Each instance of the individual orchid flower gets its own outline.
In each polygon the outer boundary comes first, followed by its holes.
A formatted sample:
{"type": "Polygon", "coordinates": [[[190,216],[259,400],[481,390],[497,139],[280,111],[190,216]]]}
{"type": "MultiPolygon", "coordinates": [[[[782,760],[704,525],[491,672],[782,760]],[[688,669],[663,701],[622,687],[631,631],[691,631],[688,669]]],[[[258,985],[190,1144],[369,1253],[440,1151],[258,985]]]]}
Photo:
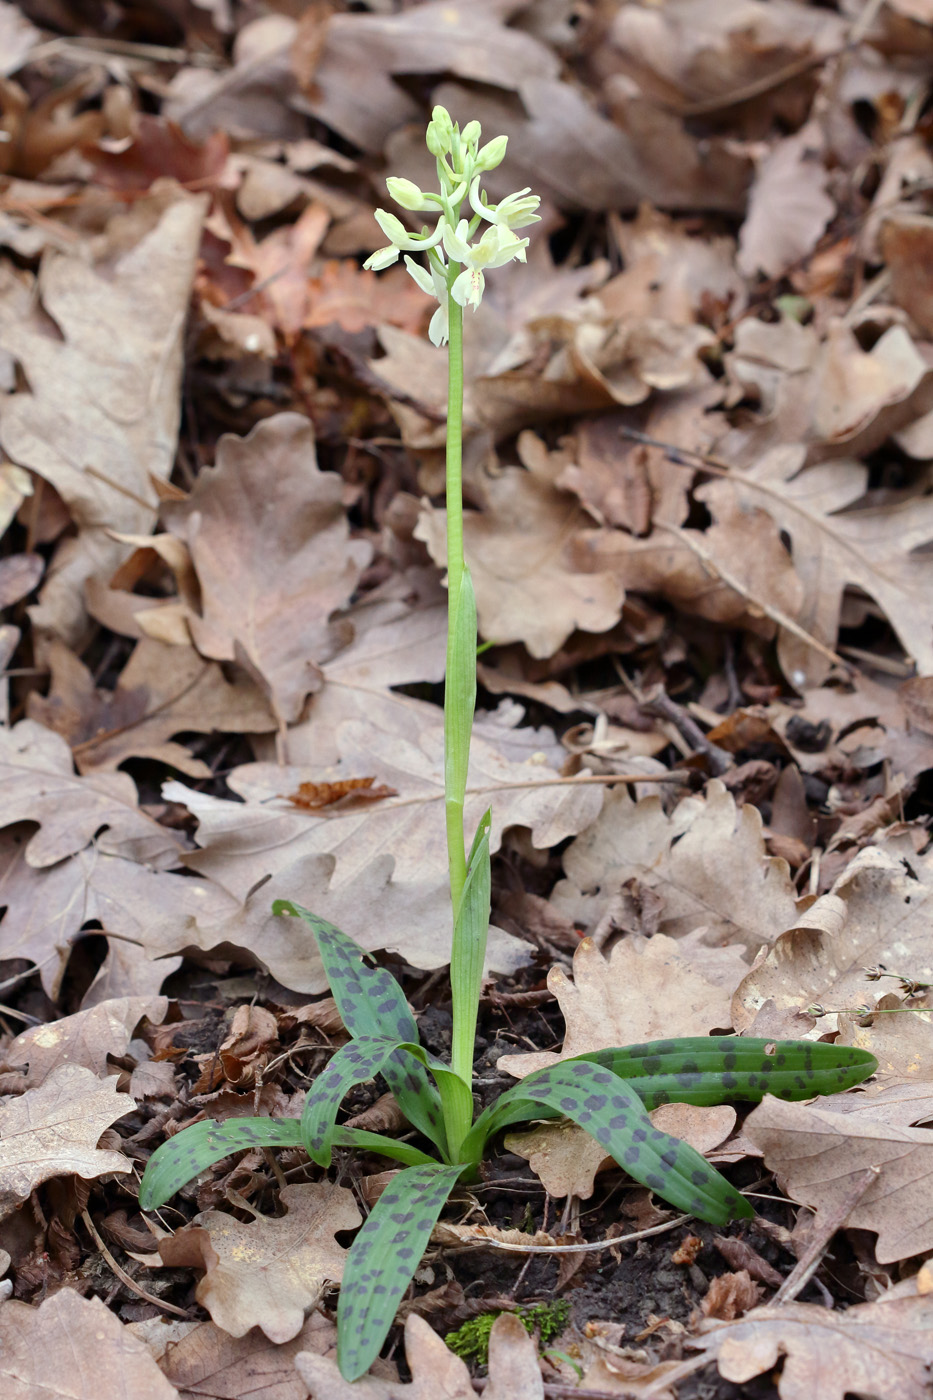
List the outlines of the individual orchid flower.
{"type": "Polygon", "coordinates": [[[471,183],[469,196],[470,204],[477,215],[493,224],[506,227],[510,229],[521,228],[540,220],[540,216],[534,212],[540,204],[540,198],[530,194],[530,187],[526,187],[521,190],[507,196],[496,205],[490,205],[481,200],[479,188],[481,177],[477,176],[471,183]]]}
{"type": "Polygon", "coordinates": [[[427,270],[406,254],[405,261],[409,273],[418,286],[429,295],[435,297],[438,302],[438,307],[431,320],[428,332],[431,343],[438,347],[447,343],[449,336],[449,322],[446,268],[441,260],[441,255],[437,253],[429,258],[429,266],[427,270]]]}
{"type": "Polygon", "coordinates": [[[528,239],[519,239],[509,228],[496,224],[492,225],[475,245],[467,242],[469,226],[465,220],[461,220],[455,232],[446,225],[443,232],[444,248],[451,261],[462,264],[464,269],[455,280],[450,289],[450,295],[461,306],[471,305],[475,309],[480,305],[485,285],[484,270],[499,267],[514,259],[524,263],[528,239]]]}
{"type": "Polygon", "coordinates": [[[447,225],[443,215],[439,218],[433,233],[425,231],[418,235],[411,234],[397,217],[388,211],[376,209],[375,217],[381,228],[390,241],[388,246],[377,250],[363,263],[364,269],[379,271],[393,264],[398,258],[400,251],[427,251],[440,243],[447,225]]]}

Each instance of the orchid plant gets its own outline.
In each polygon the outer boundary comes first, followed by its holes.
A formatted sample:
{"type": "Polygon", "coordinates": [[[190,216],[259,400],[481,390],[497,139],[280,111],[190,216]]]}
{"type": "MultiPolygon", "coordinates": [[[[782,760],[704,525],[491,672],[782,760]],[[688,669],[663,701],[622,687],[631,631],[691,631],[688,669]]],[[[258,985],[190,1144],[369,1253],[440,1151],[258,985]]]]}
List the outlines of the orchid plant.
{"type": "Polygon", "coordinates": [[[425,193],[407,179],[389,178],[388,191],[403,209],[436,215],[435,226],[412,234],[397,216],[380,209],[375,215],[390,244],[370,256],[365,266],[378,270],[394,263],[402,252],[413,280],[439,303],[428,332],[434,345],[450,344],[447,434],[448,640],[445,694],[445,810],[453,926],[451,969],[453,1032],[450,1064],[426,1052],[401,987],[385,969],[367,964],[363,951],[342,932],[299,905],[277,900],[274,912],[302,918],[312,931],[349,1040],[311,1084],[300,1120],[238,1119],[193,1124],[159,1146],[149,1162],[139,1191],[142,1209],[156,1208],[207,1167],[243,1147],[302,1147],[320,1167],[329,1167],[335,1146],[381,1153],[403,1164],[361,1227],[346,1260],[338,1307],[338,1364],[347,1381],[362,1376],[378,1354],[445,1203],[458,1183],[475,1177],[491,1138],[515,1121],[566,1117],[585,1128],[629,1175],[678,1208],[715,1224],[754,1214],[747,1200],[692,1147],[654,1127],[647,1110],[670,1101],[699,1104],[760,1100],[767,1091],[789,1100],[839,1091],[863,1080],[877,1065],[862,1049],[821,1043],[724,1038],[673,1039],[579,1055],[533,1073],[473,1119],[473,1053],[490,911],[490,813],[486,811],[467,850],[464,831],[464,808],[476,688],[477,619],[472,583],[464,557],[462,499],[463,308],[481,303],[486,272],[524,257],[528,241],[514,232],[536,221],[539,200],[525,188],[492,205],[481,192],[482,176],[499,165],[507,152],[504,135],[480,147],[480,123],[471,121],[461,133],[444,108],[436,106],[425,139],[436,160],[439,191],[425,193]],[[349,1089],[381,1073],[413,1128],[435,1149],[433,1156],[416,1143],[337,1124],[338,1111],[349,1089]],[[427,266],[415,262],[410,253],[425,255],[427,266]]]}

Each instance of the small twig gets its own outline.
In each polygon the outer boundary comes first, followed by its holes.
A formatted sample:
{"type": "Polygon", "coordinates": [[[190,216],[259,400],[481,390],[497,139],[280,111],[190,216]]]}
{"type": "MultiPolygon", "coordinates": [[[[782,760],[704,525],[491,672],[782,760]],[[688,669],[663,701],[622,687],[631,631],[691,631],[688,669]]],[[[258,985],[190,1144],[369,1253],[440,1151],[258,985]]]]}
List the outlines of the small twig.
{"type": "Polygon", "coordinates": [[[160,1309],[169,1312],[186,1320],[190,1320],[191,1314],[187,1311],[161,1299],[145,1290],[118,1264],[100,1235],[86,1208],[81,1213],[85,1225],[112,1271],[119,1280],[135,1294],[160,1309]]]}
{"type": "Polygon", "coordinates": [[[596,1252],[630,1242],[667,1232],[678,1227],[693,1217],[681,1215],[668,1222],[633,1233],[599,1241],[568,1245],[548,1245],[522,1244],[498,1240],[492,1237],[479,1236],[473,1241],[464,1241],[466,1248],[471,1249],[486,1247],[519,1253],[546,1254],[563,1254],[596,1252]]]}
{"type": "Polygon", "coordinates": [[[773,1298],[772,1304],[782,1304],[793,1300],[804,1288],[820,1264],[833,1235],[844,1226],[849,1216],[868,1188],[880,1176],[881,1166],[872,1165],[863,1170],[855,1179],[851,1189],[837,1206],[823,1217],[816,1216],[816,1222],[819,1227],[817,1234],[773,1298]]]}
{"type": "Polygon", "coordinates": [[[717,776],[729,770],[734,764],[733,755],[711,742],[684,708],[671,699],[660,686],[640,700],[640,708],[648,714],[652,714],[673,724],[691,747],[708,758],[712,772],[717,776]]]}

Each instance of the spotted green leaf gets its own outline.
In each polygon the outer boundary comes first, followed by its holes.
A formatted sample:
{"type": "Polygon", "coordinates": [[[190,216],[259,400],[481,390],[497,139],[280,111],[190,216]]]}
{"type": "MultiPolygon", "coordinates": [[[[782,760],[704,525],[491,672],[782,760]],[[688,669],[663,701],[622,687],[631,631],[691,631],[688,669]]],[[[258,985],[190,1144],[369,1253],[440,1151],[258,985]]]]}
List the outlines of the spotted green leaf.
{"type": "MultiPolygon", "coordinates": [[[[605,1068],[578,1059],[561,1062],[531,1075],[499,1098],[487,1120],[485,1113],[473,1128],[479,1138],[514,1122],[536,1117],[567,1116],[594,1137],[628,1174],[678,1208],[710,1223],[723,1224],[735,1216],[749,1217],[754,1213],[746,1200],[692,1148],[680,1140],[653,1127],[635,1087],[605,1068]]],[[[472,1135],[465,1146],[475,1150],[478,1141],[472,1135]]]]}
{"type": "MultiPolygon", "coordinates": [[[[288,914],[301,918],[312,930],[339,1013],[351,1036],[387,1039],[402,1043],[419,1041],[418,1029],[402,990],[394,977],[385,969],[367,964],[363,950],[338,928],[292,901],[278,900],[272,905],[275,915],[288,914]]],[[[405,1115],[411,1123],[445,1151],[446,1141],[440,1097],[424,1067],[400,1053],[390,1057],[382,1067],[383,1076],[405,1115]]]]}
{"type": "Polygon", "coordinates": [[[302,1147],[301,1123],[296,1119],[274,1119],[257,1117],[225,1120],[221,1124],[208,1119],[184,1129],[167,1140],[154,1152],[147,1165],[139,1190],[139,1205],[142,1210],[157,1209],[182,1187],[212,1165],[235,1152],[248,1148],[265,1147],[302,1147]]]}
{"type": "Polygon", "coordinates": [[[352,1382],[365,1373],[378,1354],[402,1298],[421,1259],[431,1233],[442,1208],[463,1169],[461,1165],[431,1165],[404,1169],[390,1182],[357,1235],[345,1265],[338,1306],[338,1366],[344,1379],[352,1382]]]}
{"type": "Polygon", "coordinates": [[[855,1047],[808,1041],[776,1041],[737,1037],[698,1037],[652,1042],[588,1053],[575,1058],[599,1065],[626,1079],[648,1108],[672,1101],[703,1105],[737,1102],[759,1102],[766,1092],[788,1101],[839,1092],[860,1083],[878,1068],[876,1058],[868,1052],[855,1047]]]}
{"type": "MultiPolygon", "coordinates": [[[[303,1148],[301,1122],[297,1119],[241,1118],[222,1122],[204,1121],[182,1130],[156,1149],[149,1161],[140,1186],[139,1201],[141,1210],[157,1209],[181,1188],[215,1163],[239,1151],[259,1147],[303,1148]]],[[[433,1164],[434,1159],[410,1144],[376,1133],[339,1125],[333,1132],[333,1145],[378,1153],[410,1165],[433,1164]]]]}

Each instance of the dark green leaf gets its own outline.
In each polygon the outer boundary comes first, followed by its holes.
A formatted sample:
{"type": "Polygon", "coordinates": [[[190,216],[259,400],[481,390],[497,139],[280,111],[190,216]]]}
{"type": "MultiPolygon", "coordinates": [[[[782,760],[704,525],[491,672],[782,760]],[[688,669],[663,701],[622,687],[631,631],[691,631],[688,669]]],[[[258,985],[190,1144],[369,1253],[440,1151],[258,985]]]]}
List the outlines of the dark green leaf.
{"type": "Polygon", "coordinates": [[[474,1130],[488,1133],[521,1119],[563,1115],[585,1128],[632,1177],[680,1209],[714,1224],[723,1224],[735,1216],[750,1217],[754,1212],[746,1200],[689,1145],[653,1127],[634,1086],[605,1069],[580,1059],[562,1062],[534,1073],[500,1098],[485,1125],[480,1118],[474,1130]]]}
{"type": "Polygon", "coordinates": [[[351,1382],[364,1374],[377,1356],[403,1296],[422,1257],[429,1238],[443,1206],[462,1171],[462,1166],[433,1166],[411,1167],[399,1173],[389,1184],[356,1237],[345,1265],[338,1307],[338,1362],[342,1377],[351,1382]]]}
{"type": "MultiPolygon", "coordinates": [[[[292,914],[304,920],[313,932],[340,1015],[352,1037],[370,1036],[404,1043],[419,1041],[418,1030],[401,988],[389,972],[363,962],[364,953],[355,942],[331,924],[291,901],[277,900],[272,907],[275,914],[292,914]]],[[[446,1143],[440,1098],[424,1067],[399,1054],[390,1058],[383,1067],[382,1072],[390,1089],[408,1120],[445,1151],[446,1143]]]]}
{"type": "Polygon", "coordinates": [[[301,1123],[296,1119],[273,1119],[256,1117],[224,1120],[221,1124],[208,1119],[184,1129],[163,1143],[153,1154],[148,1163],[140,1186],[139,1205],[142,1210],[158,1209],[182,1187],[216,1162],[240,1150],[259,1147],[302,1147],[301,1123]]]}
{"type": "Polygon", "coordinates": [[[877,1061],[869,1052],[855,1047],[808,1041],[776,1041],[738,1037],[699,1037],[654,1042],[588,1053],[574,1058],[599,1065],[626,1079],[649,1109],[670,1101],[704,1105],[732,1102],[759,1102],[766,1092],[788,1101],[839,1092],[861,1082],[877,1069],[877,1061]]]}

